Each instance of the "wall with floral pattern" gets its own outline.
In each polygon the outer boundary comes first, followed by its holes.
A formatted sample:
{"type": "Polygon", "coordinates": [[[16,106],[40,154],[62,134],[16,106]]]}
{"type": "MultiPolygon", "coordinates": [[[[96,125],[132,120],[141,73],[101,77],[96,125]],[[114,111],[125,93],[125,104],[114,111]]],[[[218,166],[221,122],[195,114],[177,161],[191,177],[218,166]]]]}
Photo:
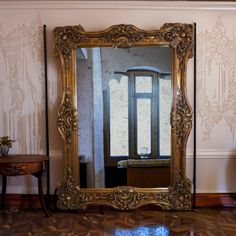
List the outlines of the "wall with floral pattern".
{"type": "MultiPolygon", "coordinates": [[[[81,24],[85,29],[91,31],[104,29],[113,24],[126,23],[133,24],[140,28],[147,29],[156,29],[166,22],[173,22],[196,23],[197,27],[197,144],[197,192],[236,192],[236,60],[236,8],[236,3],[232,2],[225,3],[215,2],[163,2],[149,1],[104,2],[93,1],[86,2],[46,1],[42,2],[30,1],[0,1],[0,135],[9,135],[16,140],[10,153],[45,153],[45,106],[43,44],[43,24],[47,25],[49,104],[49,123],[51,170],[51,193],[53,193],[57,183],[62,177],[63,171],[62,142],[56,128],[56,113],[60,102],[61,82],[61,73],[59,61],[54,54],[54,48],[53,30],[56,26],[81,24]]],[[[10,179],[8,193],[33,193],[37,192],[37,186],[33,177],[21,177],[16,180],[10,179]]],[[[193,95],[193,62],[191,58],[188,69],[188,91],[191,103],[193,95]]],[[[188,145],[187,176],[192,180],[192,133],[188,145]]]]}

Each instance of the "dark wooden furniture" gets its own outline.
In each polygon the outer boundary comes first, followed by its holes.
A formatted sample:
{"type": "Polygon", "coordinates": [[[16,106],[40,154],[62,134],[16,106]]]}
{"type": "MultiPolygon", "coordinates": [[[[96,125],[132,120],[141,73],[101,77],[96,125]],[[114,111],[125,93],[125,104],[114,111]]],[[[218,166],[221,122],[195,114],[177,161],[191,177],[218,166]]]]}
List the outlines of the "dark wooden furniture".
{"type": "Polygon", "coordinates": [[[40,199],[41,207],[47,217],[51,215],[51,214],[46,208],[43,196],[42,180],[43,166],[45,161],[49,159],[49,157],[45,155],[10,155],[6,156],[0,156],[0,173],[2,176],[2,188],[1,205],[1,209],[5,209],[5,200],[7,181],[7,176],[33,175],[34,176],[38,178],[38,191],[40,199]]]}
{"type": "Polygon", "coordinates": [[[171,184],[171,172],[170,159],[128,159],[126,160],[122,160],[117,163],[118,170],[119,169],[127,169],[127,182],[125,185],[136,187],[145,188],[154,188],[161,187],[161,188],[170,186],[171,184]]]}
{"type": "Polygon", "coordinates": [[[146,188],[164,187],[168,187],[171,183],[171,167],[169,166],[156,166],[152,167],[128,167],[127,170],[127,184],[128,186],[132,186],[146,188]]]}

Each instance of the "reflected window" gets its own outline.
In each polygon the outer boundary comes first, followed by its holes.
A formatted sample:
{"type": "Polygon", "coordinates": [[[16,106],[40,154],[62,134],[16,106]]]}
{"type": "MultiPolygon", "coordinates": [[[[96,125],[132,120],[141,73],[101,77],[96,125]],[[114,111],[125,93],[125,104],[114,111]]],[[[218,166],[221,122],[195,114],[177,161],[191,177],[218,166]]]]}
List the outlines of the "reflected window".
{"type": "Polygon", "coordinates": [[[136,75],[135,78],[135,89],[136,93],[152,93],[152,77],[147,75],[142,76],[136,75]]]}
{"type": "Polygon", "coordinates": [[[170,74],[161,74],[160,72],[144,70],[130,70],[126,72],[114,72],[114,78],[109,79],[109,87],[105,95],[105,120],[104,124],[105,130],[105,134],[109,149],[107,152],[109,158],[114,160],[115,159],[136,158],[154,158],[165,159],[170,158],[171,146],[171,129],[170,125],[171,97],[171,78],[170,74]]]}
{"type": "Polygon", "coordinates": [[[151,154],[151,136],[152,130],[151,132],[152,127],[151,122],[151,99],[145,98],[139,98],[135,101],[137,102],[136,106],[137,106],[136,116],[137,122],[137,151],[138,155],[142,158],[149,157],[147,156],[151,154]]]}
{"type": "Polygon", "coordinates": [[[109,91],[110,125],[110,156],[129,156],[128,143],[128,88],[128,76],[121,76],[120,80],[110,80],[109,85],[109,91]]]}

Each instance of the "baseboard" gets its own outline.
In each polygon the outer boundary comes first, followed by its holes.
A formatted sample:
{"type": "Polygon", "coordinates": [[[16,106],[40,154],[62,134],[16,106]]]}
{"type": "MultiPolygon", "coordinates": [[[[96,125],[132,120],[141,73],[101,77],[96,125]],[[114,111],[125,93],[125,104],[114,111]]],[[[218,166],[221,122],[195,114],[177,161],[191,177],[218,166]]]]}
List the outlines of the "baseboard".
{"type": "MultiPolygon", "coordinates": [[[[39,208],[41,207],[39,195],[35,194],[6,194],[5,205],[8,206],[29,206],[39,208]]],[[[44,195],[45,204],[49,206],[50,206],[53,201],[53,195],[47,196],[48,195],[44,195]]]]}
{"type": "Polygon", "coordinates": [[[196,207],[236,207],[236,193],[197,193],[196,196],[196,207]]]}
{"type": "MultiPolygon", "coordinates": [[[[236,193],[197,193],[196,196],[196,207],[236,207],[236,193]]],[[[38,195],[24,194],[7,194],[6,197],[6,205],[9,206],[25,206],[40,207],[40,200],[38,195]]],[[[49,195],[51,196],[45,196],[45,203],[49,206],[53,207],[55,203],[54,195],[49,195]]]]}

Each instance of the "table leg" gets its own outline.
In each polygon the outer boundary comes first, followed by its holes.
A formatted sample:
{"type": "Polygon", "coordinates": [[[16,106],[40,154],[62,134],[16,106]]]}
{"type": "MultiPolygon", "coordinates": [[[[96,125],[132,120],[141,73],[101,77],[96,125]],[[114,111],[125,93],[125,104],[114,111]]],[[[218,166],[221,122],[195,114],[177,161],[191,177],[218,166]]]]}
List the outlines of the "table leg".
{"type": "Polygon", "coordinates": [[[6,189],[7,181],[7,177],[8,176],[2,175],[2,188],[1,203],[1,210],[4,210],[5,206],[5,201],[6,189]]]}
{"type": "Polygon", "coordinates": [[[38,179],[38,191],[40,199],[41,207],[47,217],[51,216],[52,214],[47,210],[44,200],[43,194],[42,181],[42,173],[37,173],[39,174],[35,175],[38,179]]]}

